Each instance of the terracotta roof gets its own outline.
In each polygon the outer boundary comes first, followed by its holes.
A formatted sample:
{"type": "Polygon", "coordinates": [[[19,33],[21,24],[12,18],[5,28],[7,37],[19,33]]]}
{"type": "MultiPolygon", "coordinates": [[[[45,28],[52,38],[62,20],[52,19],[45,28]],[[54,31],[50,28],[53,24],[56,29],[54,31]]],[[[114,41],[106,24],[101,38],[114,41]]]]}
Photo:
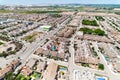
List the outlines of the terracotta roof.
{"type": "Polygon", "coordinates": [[[43,62],[39,62],[37,66],[37,70],[35,71],[39,72],[42,72],[44,70],[45,66],[45,61],[43,62]]]}
{"type": "Polygon", "coordinates": [[[38,60],[34,58],[33,58],[29,59],[29,60],[26,64],[26,66],[28,66],[32,69],[38,60]]]}
{"type": "Polygon", "coordinates": [[[43,52],[43,48],[38,48],[35,52],[35,54],[39,55],[40,54],[43,52]]]}
{"type": "Polygon", "coordinates": [[[58,65],[55,63],[51,62],[47,67],[47,68],[43,75],[43,79],[48,80],[55,80],[56,75],[57,73],[58,65]]]}
{"type": "Polygon", "coordinates": [[[31,74],[33,72],[30,68],[29,66],[24,66],[21,71],[22,74],[27,76],[31,74]]]}
{"type": "Polygon", "coordinates": [[[16,67],[16,65],[17,67],[20,62],[19,60],[13,60],[11,63],[1,70],[0,71],[0,79],[4,77],[5,74],[9,72],[14,70],[16,67]]]}

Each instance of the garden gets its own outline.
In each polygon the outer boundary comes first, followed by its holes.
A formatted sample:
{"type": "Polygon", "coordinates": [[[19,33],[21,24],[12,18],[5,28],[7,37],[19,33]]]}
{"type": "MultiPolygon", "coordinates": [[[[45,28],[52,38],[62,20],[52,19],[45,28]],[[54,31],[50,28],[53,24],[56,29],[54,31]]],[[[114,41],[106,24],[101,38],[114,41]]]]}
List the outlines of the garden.
{"type": "Polygon", "coordinates": [[[100,29],[96,29],[92,30],[94,29],[84,28],[80,28],[80,31],[83,31],[84,34],[91,34],[95,35],[104,36],[106,35],[104,31],[100,29]]]}
{"type": "Polygon", "coordinates": [[[95,16],[95,18],[99,21],[105,21],[105,19],[101,16],[95,16]]]}
{"type": "Polygon", "coordinates": [[[82,19],[82,24],[85,25],[95,26],[99,26],[96,20],[88,20],[84,19],[83,21],[82,19]]]}

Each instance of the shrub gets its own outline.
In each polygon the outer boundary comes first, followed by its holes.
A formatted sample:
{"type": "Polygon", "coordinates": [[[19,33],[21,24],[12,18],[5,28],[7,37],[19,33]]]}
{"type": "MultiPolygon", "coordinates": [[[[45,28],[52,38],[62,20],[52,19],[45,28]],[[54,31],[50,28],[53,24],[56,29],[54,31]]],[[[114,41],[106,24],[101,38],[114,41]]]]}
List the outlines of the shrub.
{"type": "Polygon", "coordinates": [[[104,65],[102,64],[98,64],[98,69],[103,70],[104,70],[104,65]]]}
{"type": "Polygon", "coordinates": [[[80,28],[80,31],[83,31],[84,34],[92,34],[102,36],[106,35],[104,31],[100,29],[96,29],[94,30],[87,28],[80,28]]]}
{"type": "Polygon", "coordinates": [[[97,26],[99,25],[97,23],[96,20],[91,20],[93,21],[89,20],[85,20],[85,18],[82,22],[82,24],[86,25],[97,26]]]}

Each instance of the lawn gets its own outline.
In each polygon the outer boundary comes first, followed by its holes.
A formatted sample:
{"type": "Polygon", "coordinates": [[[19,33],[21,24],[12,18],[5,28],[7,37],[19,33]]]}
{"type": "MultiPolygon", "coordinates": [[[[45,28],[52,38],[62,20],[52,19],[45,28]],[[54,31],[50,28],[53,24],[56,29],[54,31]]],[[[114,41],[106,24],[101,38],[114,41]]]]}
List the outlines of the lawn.
{"type": "Polygon", "coordinates": [[[7,13],[14,12],[12,10],[0,10],[0,13],[7,13]]]}
{"type": "Polygon", "coordinates": [[[19,74],[16,78],[15,80],[30,80],[30,77],[22,75],[23,74],[19,74]]]}
{"type": "Polygon", "coordinates": [[[31,75],[31,79],[32,78],[36,80],[40,78],[41,77],[41,73],[35,72],[31,75]]]}
{"type": "Polygon", "coordinates": [[[33,10],[29,11],[28,10],[24,11],[18,11],[21,13],[33,14],[34,13],[38,14],[42,14],[49,13],[47,14],[56,13],[61,13],[63,11],[43,11],[37,10],[33,10]]]}
{"type": "Polygon", "coordinates": [[[84,28],[80,28],[80,31],[83,31],[84,34],[91,34],[95,35],[104,36],[106,35],[104,31],[100,29],[96,29],[92,30],[94,29],[84,28]]]}
{"type": "Polygon", "coordinates": [[[57,14],[49,14],[51,17],[55,18],[59,18],[63,15],[57,14]]]}
{"type": "Polygon", "coordinates": [[[88,20],[84,19],[83,21],[82,19],[82,24],[85,25],[95,26],[99,26],[97,22],[95,21],[97,20],[88,20]]]}
{"type": "Polygon", "coordinates": [[[35,39],[36,38],[32,35],[30,35],[25,37],[24,36],[24,40],[30,42],[30,43],[34,41],[35,39]]]}
{"type": "Polygon", "coordinates": [[[95,16],[95,18],[99,21],[105,21],[105,19],[101,16],[95,16]]]}
{"type": "Polygon", "coordinates": [[[39,35],[44,34],[40,32],[33,32],[33,33],[27,36],[26,36],[23,38],[22,39],[31,43],[34,42],[39,35]]]}
{"type": "Polygon", "coordinates": [[[56,10],[52,11],[54,10],[48,10],[44,11],[38,10],[0,10],[0,13],[8,13],[12,12],[17,13],[21,13],[32,14],[36,13],[34,14],[43,14],[48,13],[49,14],[54,13],[58,14],[56,13],[61,13],[63,11],[56,10]]]}

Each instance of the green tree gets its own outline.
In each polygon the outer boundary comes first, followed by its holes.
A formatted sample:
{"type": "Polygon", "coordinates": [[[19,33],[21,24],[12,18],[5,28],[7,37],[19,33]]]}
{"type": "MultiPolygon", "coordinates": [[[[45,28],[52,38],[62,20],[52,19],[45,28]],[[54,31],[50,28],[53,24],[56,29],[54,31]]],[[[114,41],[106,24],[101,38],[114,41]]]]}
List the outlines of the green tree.
{"type": "Polygon", "coordinates": [[[10,72],[6,74],[5,75],[4,79],[7,80],[14,80],[15,74],[12,72],[10,72]]]}
{"type": "Polygon", "coordinates": [[[98,64],[98,69],[103,70],[104,70],[104,65],[102,64],[98,64]]]}
{"type": "Polygon", "coordinates": [[[94,33],[101,36],[105,35],[105,32],[100,29],[96,29],[95,28],[94,33]]]}

